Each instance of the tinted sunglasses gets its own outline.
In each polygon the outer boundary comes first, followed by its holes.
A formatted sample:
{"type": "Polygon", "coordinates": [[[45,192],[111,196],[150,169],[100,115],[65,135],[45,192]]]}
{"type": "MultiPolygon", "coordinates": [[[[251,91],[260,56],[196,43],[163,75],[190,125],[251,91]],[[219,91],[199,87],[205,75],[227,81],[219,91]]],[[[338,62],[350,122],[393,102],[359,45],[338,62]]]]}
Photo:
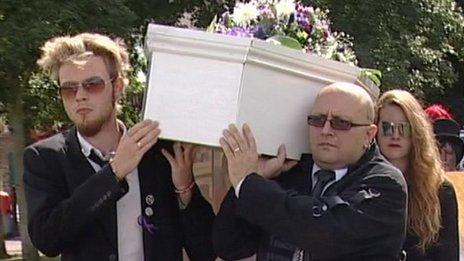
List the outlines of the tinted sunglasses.
{"type": "Polygon", "coordinates": [[[353,127],[368,126],[372,124],[360,124],[354,123],[350,121],[342,119],[338,117],[333,117],[333,118],[329,120],[327,119],[327,115],[309,115],[307,119],[307,123],[312,126],[321,128],[325,125],[326,121],[330,122],[331,129],[332,128],[336,130],[349,130],[353,127]]]}
{"type": "Polygon", "coordinates": [[[381,129],[381,134],[386,137],[389,137],[394,135],[395,129],[397,130],[400,136],[405,137],[409,137],[411,134],[411,127],[409,122],[405,122],[395,123],[386,121],[382,121],[380,125],[381,129]]]}
{"type": "MultiPolygon", "coordinates": [[[[94,76],[84,80],[80,82],[76,81],[68,81],[61,84],[59,88],[60,95],[64,98],[73,98],[75,97],[80,86],[89,94],[97,94],[104,90],[105,86],[106,88],[107,81],[99,76],[94,76]]],[[[109,82],[113,83],[115,78],[110,78],[109,82]]]]}

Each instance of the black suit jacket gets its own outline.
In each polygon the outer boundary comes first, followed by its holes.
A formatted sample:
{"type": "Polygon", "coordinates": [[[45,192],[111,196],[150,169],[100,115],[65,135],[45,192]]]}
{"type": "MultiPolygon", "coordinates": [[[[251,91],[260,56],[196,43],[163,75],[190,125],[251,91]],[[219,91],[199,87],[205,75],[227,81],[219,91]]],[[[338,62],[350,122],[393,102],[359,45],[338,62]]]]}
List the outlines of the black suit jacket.
{"type": "Polygon", "coordinates": [[[238,200],[231,188],[222,204],[213,227],[213,243],[219,256],[228,260],[240,259],[257,253],[257,260],[270,260],[267,256],[270,247],[269,242],[271,237],[277,237],[283,242],[288,243],[305,251],[305,260],[398,260],[405,233],[407,198],[407,191],[405,181],[400,171],[393,167],[381,155],[374,144],[356,165],[349,167],[346,175],[340,180],[327,188],[323,199],[328,209],[319,217],[315,217],[312,210],[316,200],[310,195],[312,159],[309,155],[303,157],[299,164],[275,180],[268,180],[256,174],[249,175],[242,183],[238,200]]]}
{"type": "Polygon", "coordinates": [[[405,243],[403,247],[407,254],[407,261],[440,261],[444,260],[449,261],[459,261],[459,240],[458,217],[458,206],[455,191],[453,186],[449,181],[445,180],[440,187],[439,196],[441,211],[441,216],[442,226],[440,230],[437,242],[427,248],[425,252],[421,251],[417,246],[419,239],[416,234],[409,232],[407,235],[405,243]]]}
{"type": "MultiPolygon", "coordinates": [[[[41,141],[26,148],[24,155],[24,182],[28,211],[28,224],[29,234],[34,245],[47,256],[61,255],[62,260],[118,260],[117,238],[116,201],[127,191],[127,184],[117,182],[108,164],[96,173],[82,152],[74,129],[41,141]]],[[[154,236],[143,229],[143,242],[145,260],[182,260],[182,248],[184,246],[191,260],[214,260],[211,238],[211,230],[214,214],[211,207],[195,185],[191,202],[184,211],[179,209],[178,200],[173,188],[170,165],[159,150],[163,145],[161,141],[144,155],[138,167],[142,213],[160,230],[154,236]],[[144,210],[148,207],[153,208],[153,215],[147,216],[144,210]],[[151,204],[145,198],[152,194],[155,201],[151,204]]]]}

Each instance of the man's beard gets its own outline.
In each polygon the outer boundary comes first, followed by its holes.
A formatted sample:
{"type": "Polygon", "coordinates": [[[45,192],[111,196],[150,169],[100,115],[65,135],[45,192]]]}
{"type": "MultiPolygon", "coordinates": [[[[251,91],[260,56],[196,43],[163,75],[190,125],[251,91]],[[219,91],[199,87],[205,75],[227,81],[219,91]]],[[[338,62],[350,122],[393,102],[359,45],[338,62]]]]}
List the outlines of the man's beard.
{"type": "Polygon", "coordinates": [[[112,106],[99,117],[98,118],[93,120],[89,120],[85,118],[82,121],[75,123],[77,130],[84,136],[88,137],[92,137],[99,133],[102,129],[103,125],[110,121],[116,106],[115,103],[115,95],[113,91],[112,103],[111,104],[112,106]]]}
{"type": "Polygon", "coordinates": [[[76,125],[77,130],[84,136],[88,137],[92,137],[99,133],[103,126],[109,119],[109,115],[105,115],[101,117],[94,120],[89,120],[85,119],[78,123],[76,125]]]}

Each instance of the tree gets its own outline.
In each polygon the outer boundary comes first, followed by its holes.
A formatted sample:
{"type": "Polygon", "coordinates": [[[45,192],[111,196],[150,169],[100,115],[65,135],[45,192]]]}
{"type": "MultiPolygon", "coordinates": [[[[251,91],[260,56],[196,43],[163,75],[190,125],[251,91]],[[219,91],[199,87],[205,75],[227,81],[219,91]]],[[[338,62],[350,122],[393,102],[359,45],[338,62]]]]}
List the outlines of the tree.
{"type": "MultiPolygon", "coordinates": [[[[392,88],[405,87],[427,102],[433,102],[448,96],[450,92],[454,93],[453,98],[456,104],[456,94],[460,93],[460,99],[463,95],[463,87],[457,88],[455,84],[464,73],[463,67],[464,49],[464,20],[463,15],[452,0],[439,1],[429,0],[352,1],[342,0],[316,0],[312,2],[317,5],[330,10],[330,16],[336,29],[350,34],[354,39],[354,48],[361,66],[366,67],[376,68],[382,71],[384,75],[382,89],[387,90],[392,88]]],[[[464,106],[461,105],[460,113],[459,117],[464,120],[464,106]]]]}
{"type": "Polygon", "coordinates": [[[193,11],[197,7],[209,2],[204,0],[164,0],[166,1],[152,0],[139,1],[137,0],[127,0],[126,4],[138,17],[137,23],[144,26],[147,21],[163,24],[169,25],[173,25],[181,15],[184,12],[189,11],[193,11]]]}

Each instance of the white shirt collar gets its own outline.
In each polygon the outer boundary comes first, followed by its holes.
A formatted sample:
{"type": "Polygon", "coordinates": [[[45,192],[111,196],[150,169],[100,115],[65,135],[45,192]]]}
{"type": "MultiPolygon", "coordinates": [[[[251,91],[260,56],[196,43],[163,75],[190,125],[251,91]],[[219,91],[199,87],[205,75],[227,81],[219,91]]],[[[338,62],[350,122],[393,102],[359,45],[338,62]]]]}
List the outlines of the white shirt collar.
{"type": "Polygon", "coordinates": [[[92,149],[94,149],[98,155],[98,156],[102,157],[102,153],[97,149],[92,146],[80,133],[81,132],[77,131],[77,136],[79,143],[81,147],[81,152],[85,155],[83,156],[88,157],[90,154],[92,149]]]}
{"type": "MultiPolygon", "coordinates": [[[[348,170],[348,168],[344,168],[335,170],[334,169],[335,173],[335,181],[338,181],[345,176],[348,170]]],[[[317,171],[321,169],[315,162],[313,165],[312,172],[312,176],[314,180],[314,175],[317,171]]]]}
{"type": "MultiPolygon", "coordinates": [[[[92,149],[94,150],[99,157],[104,158],[103,154],[100,150],[96,148],[86,140],[84,136],[78,131],[77,130],[77,135],[78,141],[81,147],[81,151],[85,157],[89,157],[90,154],[92,149]]],[[[122,131],[123,131],[123,135],[126,133],[127,129],[123,122],[119,120],[117,120],[117,123],[122,131]]]]}

